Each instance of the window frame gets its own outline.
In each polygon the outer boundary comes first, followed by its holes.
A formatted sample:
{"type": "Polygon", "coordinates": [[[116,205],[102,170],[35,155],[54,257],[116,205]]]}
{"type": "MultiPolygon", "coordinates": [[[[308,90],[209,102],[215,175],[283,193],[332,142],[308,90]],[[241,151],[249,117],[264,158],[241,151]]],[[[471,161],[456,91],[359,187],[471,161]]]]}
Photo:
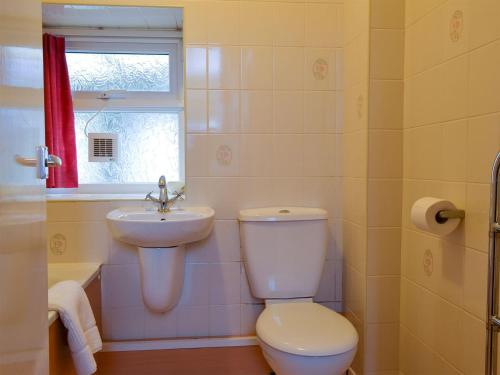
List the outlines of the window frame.
{"type": "MultiPolygon", "coordinates": [[[[134,36],[119,37],[115,36],[66,36],[66,52],[73,53],[94,53],[159,54],[169,54],[169,75],[170,81],[169,92],[159,91],[127,91],[125,98],[115,99],[107,99],[105,103],[96,96],[107,90],[85,91],[72,91],[74,112],[139,112],[176,113],[179,117],[179,175],[180,181],[185,182],[185,128],[184,105],[183,68],[183,46],[181,37],[166,37],[150,36],[150,32],[141,32],[133,31],[134,36]]],[[[146,193],[157,187],[155,182],[149,183],[127,183],[79,184],[79,188],[65,188],[47,189],[48,193],[57,194],[131,194],[146,193]]]]}
{"type": "MultiPolygon", "coordinates": [[[[136,54],[169,54],[170,92],[156,91],[127,91],[126,99],[109,100],[106,110],[128,110],[161,111],[173,112],[183,110],[183,85],[182,62],[182,43],[180,39],[167,38],[116,38],[91,37],[87,38],[68,38],[66,44],[66,53],[113,53],[136,54]]],[[[102,106],[102,99],[97,99],[96,94],[104,92],[103,91],[72,91],[74,110],[83,111],[99,110],[102,106]]]]}

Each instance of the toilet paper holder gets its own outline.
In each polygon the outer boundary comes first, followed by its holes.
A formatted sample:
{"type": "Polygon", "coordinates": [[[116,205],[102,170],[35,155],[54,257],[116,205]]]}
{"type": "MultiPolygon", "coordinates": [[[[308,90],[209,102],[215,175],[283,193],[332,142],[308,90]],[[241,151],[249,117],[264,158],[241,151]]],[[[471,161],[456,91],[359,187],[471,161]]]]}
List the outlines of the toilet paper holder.
{"type": "Polygon", "coordinates": [[[448,219],[453,219],[457,218],[462,219],[465,217],[465,210],[455,209],[453,210],[442,210],[436,213],[436,214],[435,218],[438,223],[442,224],[448,221],[448,219]]]}

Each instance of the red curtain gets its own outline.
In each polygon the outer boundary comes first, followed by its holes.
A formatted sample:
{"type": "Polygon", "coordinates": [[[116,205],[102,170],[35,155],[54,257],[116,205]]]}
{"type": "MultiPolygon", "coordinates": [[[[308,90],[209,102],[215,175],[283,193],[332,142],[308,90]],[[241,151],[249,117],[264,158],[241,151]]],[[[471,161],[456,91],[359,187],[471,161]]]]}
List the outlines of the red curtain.
{"type": "Polygon", "coordinates": [[[45,141],[50,154],[58,156],[62,159],[62,168],[50,168],[47,183],[47,188],[71,188],[78,187],[77,157],[76,148],[73,105],[69,78],[65,54],[65,38],[44,34],[43,41],[44,80],[45,120],[45,141]]]}

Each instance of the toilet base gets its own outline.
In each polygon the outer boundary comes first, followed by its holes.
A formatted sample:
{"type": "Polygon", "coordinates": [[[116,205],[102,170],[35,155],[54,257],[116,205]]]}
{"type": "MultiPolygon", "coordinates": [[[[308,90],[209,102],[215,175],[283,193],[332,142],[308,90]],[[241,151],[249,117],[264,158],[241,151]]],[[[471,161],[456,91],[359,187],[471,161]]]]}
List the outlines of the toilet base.
{"type": "Polygon", "coordinates": [[[356,348],[344,353],[328,356],[304,356],[287,353],[276,349],[268,345],[258,338],[259,344],[266,360],[277,375],[344,375],[352,362],[356,352],[356,348]]]}

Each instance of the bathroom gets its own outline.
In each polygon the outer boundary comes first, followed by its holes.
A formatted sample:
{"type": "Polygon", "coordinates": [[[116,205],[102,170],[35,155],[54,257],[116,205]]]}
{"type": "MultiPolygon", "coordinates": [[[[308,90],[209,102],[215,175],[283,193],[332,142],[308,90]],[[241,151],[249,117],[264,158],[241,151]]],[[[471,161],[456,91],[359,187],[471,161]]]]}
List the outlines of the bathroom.
{"type": "MultiPolygon", "coordinates": [[[[1,1],[0,15],[0,374],[74,374],[75,370],[61,316],[48,308],[47,288],[67,279],[77,281],[88,296],[103,348],[94,354],[97,374],[275,374],[386,375],[496,374],[496,336],[490,318],[496,316],[496,285],[487,281],[494,272],[488,262],[498,236],[490,233],[492,167],[500,149],[500,2],[493,0],[20,0],[14,2],[1,1]],[[45,168],[27,168],[40,145],[46,145],[42,33],[65,37],[69,76],[74,72],[70,57],[100,51],[96,39],[106,43],[130,40],[154,57],[159,48],[168,48],[170,89],[151,94],[124,88],[73,91],[79,187],[46,187],[45,168]],[[284,358],[277,365],[266,351],[266,314],[278,307],[259,292],[249,230],[254,226],[263,230],[278,225],[307,235],[261,236],[294,249],[312,249],[323,238],[321,265],[310,273],[312,253],[264,258],[263,266],[288,264],[292,277],[304,284],[313,279],[313,292],[273,296],[279,298],[308,297],[304,304],[318,309],[302,315],[304,353],[299,362],[306,370],[283,370],[284,358]],[[201,206],[209,224],[201,237],[184,242],[173,266],[165,245],[136,244],[120,236],[116,221],[106,218],[110,212],[126,208],[155,215],[160,204],[144,197],[161,198],[160,175],[165,174],[169,199],[178,196],[166,217],[201,206]],[[453,202],[455,216],[438,228],[455,223],[448,233],[424,229],[415,204],[427,196],[453,202]],[[340,335],[328,332],[331,319],[350,331],[345,337],[353,356],[339,373],[334,362],[318,373],[318,344],[342,345],[340,335]],[[116,160],[89,163],[86,144],[112,132],[129,144],[118,143],[116,160]],[[132,144],[130,136],[140,133],[141,119],[151,113],[170,125],[169,139],[147,136],[132,144]],[[110,116],[120,111],[121,120],[131,116],[128,129],[110,116]],[[299,223],[321,223],[321,234],[299,223]],[[295,221],[275,220],[288,215],[302,218],[295,221]],[[106,128],[101,121],[107,115],[114,127],[106,128]],[[161,157],[169,160],[168,170],[162,170],[161,157]],[[175,274],[175,288],[164,279],[175,274]],[[326,313],[324,328],[317,313],[326,313]],[[317,338],[309,332],[325,329],[317,338]]],[[[50,176],[66,169],[67,159],[62,156],[62,166],[48,169],[50,176]]]]}

